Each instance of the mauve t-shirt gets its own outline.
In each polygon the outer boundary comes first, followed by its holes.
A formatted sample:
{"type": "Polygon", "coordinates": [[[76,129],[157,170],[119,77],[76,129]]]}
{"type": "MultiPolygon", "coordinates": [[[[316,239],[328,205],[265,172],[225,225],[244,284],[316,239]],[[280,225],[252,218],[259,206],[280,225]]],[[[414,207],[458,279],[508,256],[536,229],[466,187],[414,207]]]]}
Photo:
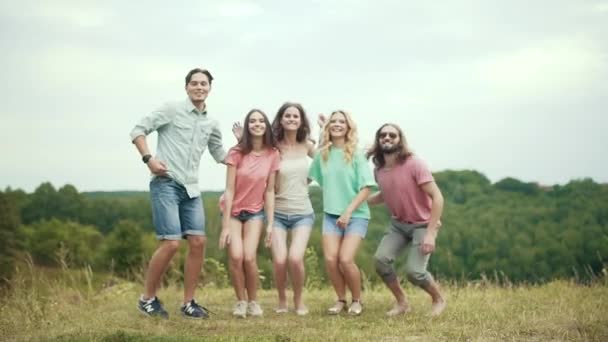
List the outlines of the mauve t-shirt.
{"type": "MultiPolygon", "coordinates": [[[[239,151],[233,148],[229,152],[225,161],[227,165],[232,165],[236,167],[236,173],[234,195],[231,213],[232,217],[238,215],[240,211],[257,212],[264,208],[264,194],[266,190],[267,180],[271,173],[279,170],[280,157],[278,149],[268,149],[259,155],[257,155],[252,152],[244,155],[239,151]]],[[[223,197],[220,202],[220,206],[223,211],[223,197]]]]}
{"type": "Polygon", "coordinates": [[[434,181],[432,174],[426,164],[421,159],[414,156],[409,156],[406,161],[391,168],[383,168],[375,170],[375,177],[385,203],[389,209],[393,218],[404,223],[428,223],[431,212],[431,197],[421,189],[421,185],[434,181]]]}

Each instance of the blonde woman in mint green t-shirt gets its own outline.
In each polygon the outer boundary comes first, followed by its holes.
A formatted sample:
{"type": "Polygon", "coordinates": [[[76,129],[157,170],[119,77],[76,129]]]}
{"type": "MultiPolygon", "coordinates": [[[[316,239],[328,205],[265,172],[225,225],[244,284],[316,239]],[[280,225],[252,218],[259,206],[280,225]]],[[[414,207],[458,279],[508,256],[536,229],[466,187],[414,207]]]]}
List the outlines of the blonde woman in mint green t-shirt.
{"type": "Polygon", "coordinates": [[[323,249],[327,272],[338,297],[336,303],[328,309],[328,314],[338,314],[346,309],[346,285],[351,290],[352,300],[347,312],[352,315],[358,315],[362,312],[360,271],[355,262],[356,253],[367,231],[370,213],[366,200],[370,193],[370,187],[375,184],[372,172],[363,153],[357,150],[357,133],[356,126],[349,114],[343,111],[335,111],[329,117],[323,128],[322,139],[325,143],[316,154],[309,171],[309,178],[317,182],[322,187],[324,216],[323,227],[323,249]]]}

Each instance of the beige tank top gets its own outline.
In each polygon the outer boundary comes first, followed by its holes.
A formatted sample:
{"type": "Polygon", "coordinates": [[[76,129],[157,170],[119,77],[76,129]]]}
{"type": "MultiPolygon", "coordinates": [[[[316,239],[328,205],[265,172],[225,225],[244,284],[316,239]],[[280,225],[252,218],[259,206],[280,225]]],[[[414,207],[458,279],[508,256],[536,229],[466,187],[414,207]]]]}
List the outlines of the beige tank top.
{"type": "Polygon", "coordinates": [[[275,195],[275,211],[285,214],[293,215],[294,214],[303,215],[313,213],[313,209],[309,198],[307,177],[310,163],[308,156],[304,153],[290,153],[281,155],[280,168],[277,177],[277,191],[275,195]]]}

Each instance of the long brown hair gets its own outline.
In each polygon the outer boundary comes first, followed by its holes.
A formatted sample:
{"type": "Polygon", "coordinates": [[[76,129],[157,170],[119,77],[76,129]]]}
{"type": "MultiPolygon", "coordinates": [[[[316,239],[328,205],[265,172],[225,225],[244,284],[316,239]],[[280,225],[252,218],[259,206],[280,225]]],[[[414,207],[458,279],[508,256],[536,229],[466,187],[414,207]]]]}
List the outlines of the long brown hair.
{"type": "Polygon", "coordinates": [[[367,159],[371,157],[373,162],[377,169],[384,167],[386,162],[381,148],[381,144],[379,143],[380,137],[380,133],[383,128],[389,126],[394,128],[398,131],[399,141],[397,145],[397,159],[400,163],[405,161],[409,156],[413,155],[413,152],[409,150],[406,139],[401,129],[398,125],[391,123],[385,123],[376,131],[374,144],[366,154],[367,159]]]}
{"type": "Polygon", "coordinates": [[[238,150],[243,154],[249,154],[253,149],[253,143],[251,134],[249,131],[249,119],[253,113],[260,113],[263,117],[266,127],[266,129],[263,138],[263,147],[269,149],[276,148],[276,141],[274,136],[272,132],[271,126],[267,116],[264,112],[258,109],[251,109],[247,114],[244,120],[243,125],[243,133],[237,144],[234,148],[238,150]]]}
{"type": "Polygon", "coordinates": [[[284,139],[285,135],[284,129],[281,123],[283,116],[288,108],[293,107],[297,109],[299,113],[300,117],[300,125],[297,131],[296,136],[296,142],[301,143],[307,141],[309,137],[310,133],[310,125],[305,111],[301,104],[297,103],[289,102],[285,102],[279,109],[272,123],[272,131],[278,143],[284,139]]]}

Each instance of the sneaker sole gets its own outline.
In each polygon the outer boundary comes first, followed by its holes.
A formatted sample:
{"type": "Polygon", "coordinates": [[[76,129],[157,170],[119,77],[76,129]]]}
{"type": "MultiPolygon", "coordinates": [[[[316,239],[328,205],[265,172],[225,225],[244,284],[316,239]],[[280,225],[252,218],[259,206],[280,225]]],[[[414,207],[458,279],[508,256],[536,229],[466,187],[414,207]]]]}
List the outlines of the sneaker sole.
{"type": "Polygon", "coordinates": [[[139,312],[146,317],[151,318],[156,318],[167,319],[169,318],[168,315],[166,317],[159,315],[152,315],[145,311],[139,308],[138,304],[136,307],[138,312],[139,312]]]}
{"type": "Polygon", "coordinates": [[[195,317],[187,315],[184,313],[180,311],[182,317],[191,320],[202,320],[210,318],[208,317],[210,316],[195,317]]]}

